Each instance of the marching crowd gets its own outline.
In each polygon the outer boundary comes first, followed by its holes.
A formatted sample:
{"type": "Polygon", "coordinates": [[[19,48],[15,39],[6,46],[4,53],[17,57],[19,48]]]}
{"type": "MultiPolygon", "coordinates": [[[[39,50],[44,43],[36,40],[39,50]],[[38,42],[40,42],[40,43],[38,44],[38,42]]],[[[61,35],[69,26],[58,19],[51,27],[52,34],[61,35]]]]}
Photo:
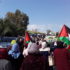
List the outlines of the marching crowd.
{"type": "Polygon", "coordinates": [[[30,41],[28,41],[25,45],[24,38],[22,37],[18,37],[15,43],[12,44],[12,46],[8,46],[7,48],[0,48],[0,70],[70,70],[70,53],[68,49],[67,50],[67,45],[64,43],[60,41],[56,41],[56,42],[49,43],[45,40],[43,39],[45,38],[37,37],[32,37],[31,36],[30,41]]]}

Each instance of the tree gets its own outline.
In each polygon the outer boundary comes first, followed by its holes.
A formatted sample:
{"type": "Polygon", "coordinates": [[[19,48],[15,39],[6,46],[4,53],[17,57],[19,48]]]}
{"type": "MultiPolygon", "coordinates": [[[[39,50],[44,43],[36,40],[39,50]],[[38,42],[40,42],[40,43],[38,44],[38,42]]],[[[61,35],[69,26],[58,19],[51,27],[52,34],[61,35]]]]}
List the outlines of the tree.
{"type": "Polygon", "coordinates": [[[56,32],[56,37],[58,37],[59,33],[60,32],[56,32]]]}
{"type": "Polygon", "coordinates": [[[46,31],[48,33],[46,34],[50,34],[51,30],[49,29],[46,31]]]}
{"type": "Polygon", "coordinates": [[[27,15],[19,10],[16,10],[15,13],[11,12],[8,12],[4,18],[5,19],[0,19],[0,34],[1,32],[0,36],[2,34],[4,36],[12,36],[23,35],[25,32],[27,28],[27,26],[29,23],[29,19],[27,15]]]}
{"type": "Polygon", "coordinates": [[[12,23],[17,25],[17,27],[25,27],[29,24],[29,20],[28,16],[24,13],[23,14],[20,10],[16,10],[15,13],[9,12],[7,14],[5,18],[5,19],[9,19],[11,23],[12,23]]]}
{"type": "Polygon", "coordinates": [[[4,23],[3,35],[6,36],[16,36],[17,32],[17,30],[15,29],[17,29],[16,25],[11,23],[8,19],[5,19],[3,25],[4,23]]]}
{"type": "Polygon", "coordinates": [[[3,23],[3,19],[0,19],[0,36],[2,36],[2,32],[4,28],[3,23]]]}

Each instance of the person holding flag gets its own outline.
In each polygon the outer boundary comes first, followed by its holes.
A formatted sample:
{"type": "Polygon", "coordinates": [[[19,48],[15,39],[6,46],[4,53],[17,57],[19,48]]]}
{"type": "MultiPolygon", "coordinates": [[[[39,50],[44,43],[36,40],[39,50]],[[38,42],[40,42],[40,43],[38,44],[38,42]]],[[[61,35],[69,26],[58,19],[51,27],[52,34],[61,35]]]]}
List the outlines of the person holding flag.
{"type": "Polygon", "coordinates": [[[25,33],[24,44],[27,49],[28,44],[30,41],[31,40],[28,32],[26,31],[25,33]]]}
{"type": "Polygon", "coordinates": [[[68,31],[66,30],[68,30],[66,26],[67,25],[64,25],[61,30],[59,35],[58,36],[60,41],[57,41],[57,48],[55,49],[53,53],[54,57],[54,61],[56,68],[56,70],[70,70],[70,53],[64,44],[69,45],[70,45],[70,42],[68,38],[68,31]]]}
{"type": "Polygon", "coordinates": [[[26,57],[28,55],[28,51],[27,47],[30,45],[27,45],[31,43],[31,39],[29,33],[26,31],[25,33],[24,44],[23,56],[26,57]]]}

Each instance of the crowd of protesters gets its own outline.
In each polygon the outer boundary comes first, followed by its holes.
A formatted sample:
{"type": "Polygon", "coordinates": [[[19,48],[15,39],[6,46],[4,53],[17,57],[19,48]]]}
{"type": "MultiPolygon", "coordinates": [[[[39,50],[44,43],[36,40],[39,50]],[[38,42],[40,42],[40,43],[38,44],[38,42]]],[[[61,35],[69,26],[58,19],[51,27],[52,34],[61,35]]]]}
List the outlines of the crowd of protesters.
{"type": "Polygon", "coordinates": [[[0,70],[70,70],[70,53],[68,49],[67,50],[67,45],[64,43],[60,41],[52,42],[53,43],[48,43],[46,39],[45,41],[43,37],[35,37],[31,36],[30,42],[26,45],[24,42],[24,38],[22,37],[18,37],[15,43],[11,44],[13,45],[6,48],[0,48],[0,70]]]}

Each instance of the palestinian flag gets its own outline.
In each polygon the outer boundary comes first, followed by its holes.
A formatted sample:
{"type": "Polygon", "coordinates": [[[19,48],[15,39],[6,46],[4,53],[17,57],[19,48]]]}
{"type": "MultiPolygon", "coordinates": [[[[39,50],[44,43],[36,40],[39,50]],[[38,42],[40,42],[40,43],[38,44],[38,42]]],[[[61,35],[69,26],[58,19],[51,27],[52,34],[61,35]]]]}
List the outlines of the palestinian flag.
{"type": "Polygon", "coordinates": [[[28,32],[25,32],[25,35],[24,44],[28,44],[30,41],[30,37],[28,32]]]}
{"type": "Polygon", "coordinates": [[[65,24],[62,28],[58,37],[59,37],[59,41],[60,40],[67,44],[68,45],[70,45],[69,34],[70,30],[65,24]]]}

